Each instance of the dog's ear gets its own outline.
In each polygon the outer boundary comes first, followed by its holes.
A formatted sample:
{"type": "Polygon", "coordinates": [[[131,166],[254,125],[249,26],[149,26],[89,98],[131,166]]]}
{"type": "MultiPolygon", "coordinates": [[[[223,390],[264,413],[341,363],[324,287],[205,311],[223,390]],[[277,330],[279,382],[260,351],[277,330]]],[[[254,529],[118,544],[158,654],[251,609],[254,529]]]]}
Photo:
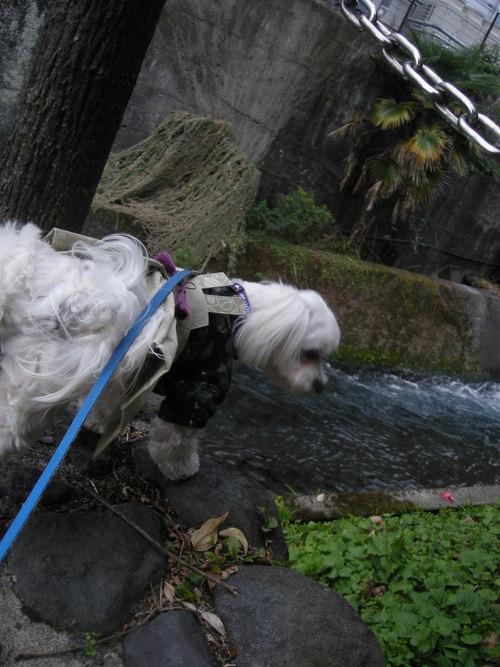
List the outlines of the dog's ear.
{"type": "Polygon", "coordinates": [[[245,282],[244,286],[249,298],[250,314],[240,322],[235,332],[235,346],[238,357],[242,362],[260,367],[264,371],[270,363],[274,366],[289,366],[296,363],[303,337],[307,329],[308,318],[306,305],[297,296],[297,289],[276,283],[258,284],[245,282]]]}

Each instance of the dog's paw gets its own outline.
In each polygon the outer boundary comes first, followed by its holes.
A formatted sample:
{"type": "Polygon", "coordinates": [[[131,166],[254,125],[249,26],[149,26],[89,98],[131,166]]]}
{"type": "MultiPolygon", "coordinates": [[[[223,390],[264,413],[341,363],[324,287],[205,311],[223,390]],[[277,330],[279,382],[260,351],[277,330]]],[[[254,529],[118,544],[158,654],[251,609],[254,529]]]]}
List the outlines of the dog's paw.
{"type": "Polygon", "coordinates": [[[151,433],[148,448],[149,454],[164,476],[168,479],[176,481],[189,478],[199,471],[199,459],[197,451],[198,436],[195,429],[166,422],[157,417],[152,423],[151,433]]]}
{"type": "Polygon", "coordinates": [[[170,462],[164,460],[160,462],[154,461],[164,476],[168,479],[174,481],[178,481],[185,480],[193,476],[198,472],[200,463],[197,452],[193,452],[188,458],[182,461],[170,462]]]}
{"type": "Polygon", "coordinates": [[[0,461],[4,461],[9,458],[13,454],[18,454],[24,452],[28,446],[26,442],[13,434],[8,427],[0,426],[0,461]]]}

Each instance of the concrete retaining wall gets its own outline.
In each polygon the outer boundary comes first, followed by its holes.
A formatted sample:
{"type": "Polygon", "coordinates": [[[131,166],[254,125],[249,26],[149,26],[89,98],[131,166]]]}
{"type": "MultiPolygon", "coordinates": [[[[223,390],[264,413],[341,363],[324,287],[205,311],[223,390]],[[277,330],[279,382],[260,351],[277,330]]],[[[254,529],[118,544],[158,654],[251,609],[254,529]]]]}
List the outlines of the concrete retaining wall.
{"type": "Polygon", "coordinates": [[[242,278],[253,280],[260,278],[280,279],[318,290],[324,295],[336,314],[342,331],[340,354],[358,360],[432,370],[436,372],[456,372],[462,374],[485,374],[500,379],[500,299],[482,290],[325,252],[311,251],[280,243],[247,242],[245,254],[238,259],[236,274],[242,278]]]}

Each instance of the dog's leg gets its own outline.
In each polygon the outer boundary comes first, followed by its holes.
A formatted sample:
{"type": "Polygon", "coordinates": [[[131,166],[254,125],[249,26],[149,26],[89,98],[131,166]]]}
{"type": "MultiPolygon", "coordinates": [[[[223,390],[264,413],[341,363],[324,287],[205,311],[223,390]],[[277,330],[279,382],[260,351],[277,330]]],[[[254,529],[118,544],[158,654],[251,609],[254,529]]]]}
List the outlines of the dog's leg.
{"type": "Polygon", "coordinates": [[[166,478],[173,480],[185,479],[194,475],[199,470],[199,459],[197,451],[198,437],[198,429],[187,426],[178,425],[168,422],[157,417],[152,421],[150,439],[148,446],[149,454],[166,478]]]}
{"type": "MultiPolygon", "coordinates": [[[[0,386],[0,460],[8,456],[13,451],[16,449],[16,439],[10,426],[10,411],[8,403],[8,394],[4,386],[0,386]]],[[[2,375],[0,371],[0,379],[2,375]]]]}
{"type": "Polygon", "coordinates": [[[52,413],[46,409],[42,411],[34,405],[27,394],[19,387],[13,386],[8,380],[5,373],[0,370],[0,459],[4,458],[14,452],[21,451],[36,440],[44,431],[46,420],[52,413]]]}

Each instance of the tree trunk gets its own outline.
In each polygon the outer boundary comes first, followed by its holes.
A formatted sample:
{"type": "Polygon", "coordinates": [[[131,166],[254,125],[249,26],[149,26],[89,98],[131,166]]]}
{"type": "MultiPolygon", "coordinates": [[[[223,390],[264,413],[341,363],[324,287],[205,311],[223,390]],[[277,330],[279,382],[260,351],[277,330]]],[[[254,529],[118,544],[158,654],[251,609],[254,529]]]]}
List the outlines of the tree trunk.
{"type": "Polygon", "coordinates": [[[31,70],[21,101],[17,118],[8,140],[0,166],[0,218],[35,222],[45,230],[55,226],[75,231],[81,229],[89,210],[96,189],[161,12],[165,0],[51,0],[36,48],[31,70]]]}

